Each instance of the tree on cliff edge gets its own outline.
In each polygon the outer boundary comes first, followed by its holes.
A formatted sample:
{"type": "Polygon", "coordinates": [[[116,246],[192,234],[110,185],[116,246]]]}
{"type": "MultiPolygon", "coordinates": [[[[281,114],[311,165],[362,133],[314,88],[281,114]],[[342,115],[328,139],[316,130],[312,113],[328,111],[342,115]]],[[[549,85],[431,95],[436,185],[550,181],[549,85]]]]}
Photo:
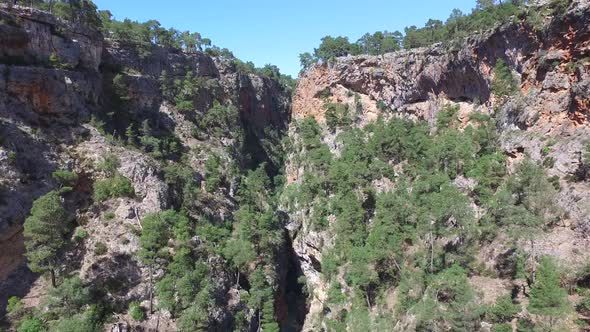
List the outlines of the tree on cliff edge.
{"type": "Polygon", "coordinates": [[[30,217],[27,218],[24,224],[24,234],[29,268],[34,272],[39,273],[50,273],[52,285],[56,287],[56,271],[59,265],[58,255],[65,243],[65,236],[69,230],[67,219],[67,214],[62,205],[61,198],[57,192],[53,191],[36,200],[33,204],[30,217]]]}

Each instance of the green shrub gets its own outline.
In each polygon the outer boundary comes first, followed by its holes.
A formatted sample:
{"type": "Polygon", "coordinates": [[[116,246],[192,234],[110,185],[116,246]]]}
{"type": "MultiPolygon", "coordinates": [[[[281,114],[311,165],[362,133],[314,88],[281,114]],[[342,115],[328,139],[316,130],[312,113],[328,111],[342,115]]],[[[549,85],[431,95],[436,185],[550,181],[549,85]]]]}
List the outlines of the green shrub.
{"type": "Polygon", "coordinates": [[[377,108],[383,112],[387,111],[388,108],[386,104],[383,100],[379,100],[377,103],[377,108]]]}
{"type": "Polygon", "coordinates": [[[144,321],[146,317],[145,312],[138,302],[131,302],[129,305],[129,313],[132,318],[136,321],[144,321]]]}
{"type": "Polygon", "coordinates": [[[544,255],[540,260],[540,264],[536,272],[536,278],[534,283],[531,288],[528,311],[533,314],[548,317],[551,319],[558,318],[565,316],[570,309],[566,290],[561,287],[559,270],[553,258],[544,255]]]}
{"type": "Polygon", "coordinates": [[[114,219],[115,215],[114,213],[115,212],[109,211],[104,214],[104,218],[107,220],[110,220],[114,219]]]}
{"type": "Polygon", "coordinates": [[[582,300],[577,304],[576,308],[578,311],[582,311],[588,313],[590,313],[590,295],[587,295],[582,298],[582,300]]]}
{"type": "Polygon", "coordinates": [[[237,108],[232,105],[225,106],[216,101],[210,109],[202,114],[198,115],[197,124],[198,128],[214,137],[223,137],[230,136],[234,137],[240,133],[235,130],[240,128],[239,124],[239,114],[237,108]]]}
{"type": "Polygon", "coordinates": [[[103,242],[99,242],[95,244],[95,246],[94,253],[98,256],[100,256],[106,254],[108,251],[108,247],[103,242]]]}
{"type": "Polygon", "coordinates": [[[88,232],[83,228],[80,227],[76,229],[74,236],[74,240],[75,240],[79,242],[83,240],[88,237],[88,232]]]}
{"type": "Polygon", "coordinates": [[[192,111],[194,110],[194,106],[192,101],[188,100],[178,100],[176,103],[176,108],[177,108],[179,112],[187,113],[192,111]]]}
{"type": "Polygon", "coordinates": [[[127,196],[128,197],[134,195],[134,190],[130,180],[123,176],[118,174],[110,178],[104,179],[99,181],[94,184],[94,199],[99,202],[101,202],[111,198],[123,197],[127,196]]]}
{"type": "Polygon", "coordinates": [[[109,154],[104,157],[102,161],[97,164],[97,170],[101,171],[105,173],[109,176],[110,176],[114,175],[117,170],[120,166],[120,161],[118,157],[113,154],[109,154]]]}
{"type": "Polygon", "coordinates": [[[506,63],[503,59],[499,59],[496,64],[493,71],[494,75],[491,87],[491,91],[498,97],[506,97],[511,95],[515,93],[518,88],[518,84],[512,73],[512,72],[506,63]]]}
{"type": "Polygon", "coordinates": [[[59,182],[64,186],[70,186],[70,187],[74,185],[78,179],[78,175],[75,173],[71,171],[67,170],[57,170],[52,173],[52,177],[59,182]]]}
{"type": "Polygon", "coordinates": [[[319,97],[324,100],[327,99],[332,96],[332,93],[330,88],[329,87],[326,87],[319,93],[319,97]]]}
{"type": "Polygon", "coordinates": [[[503,323],[501,324],[495,324],[492,329],[492,332],[513,332],[512,325],[508,323],[503,323]]]}
{"type": "Polygon", "coordinates": [[[297,123],[297,129],[300,135],[303,142],[304,147],[309,148],[318,146],[321,142],[320,140],[321,132],[321,128],[317,122],[314,117],[307,117],[297,123]]]}
{"type": "Polygon", "coordinates": [[[222,181],[222,176],[220,168],[220,159],[217,155],[212,155],[206,160],[205,165],[206,188],[208,192],[213,192],[218,189],[222,181]]]}
{"type": "Polygon", "coordinates": [[[16,165],[17,161],[17,153],[13,151],[9,151],[8,154],[8,163],[13,166],[16,165]]]}
{"type": "Polygon", "coordinates": [[[101,331],[100,326],[96,326],[96,323],[92,321],[92,317],[87,314],[77,314],[71,317],[61,317],[58,322],[51,327],[50,332],[96,332],[101,331]]]}
{"type": "Polygon", "coordinates": [[[326,123],[329,128],[333,130],[338,127],[343,127],[350,126],[353,122],[350,113],[349,106],[345,104],[337,103],[326,103],[324,107],[326,110],[325,115],[326,123]]]}
{"type": "Polygon", "coordinates": [[[24,311],[24,305],[21,299],[17,297],[13,296],[8,299],[8,300],[6,308],[7,315],[11,320],[20,318],[24,311]]]}
{"type": "Polygon", "coordinates": [[[548,157],[543,160],[543,163],[542,163],[545,168],[553,168],[555,164],[556,160],[554,157],[548,157]]]}
{"type": "Polygon", "coordinates": [[[519,306],[514,303],[510,295],[505,295],[497,299],[495,304],[491,309],[491,314],[494,321],[499,322],[507,322],[512,320],[521,310],[519,306]]]}
{"type": "Polygon", "coordinates": [[[46,331],[46,330],[41,320],[37,318],[32,317],[28,317],[24,319],[23,319],[17,329],[18,332],[41,332],[46,331]]]}
{"type": "Polygon", "coordinates": [[[327,298],[328,303],[333,304],[340,304],[346,301],[347,300],[347,296],[342,291],[341,284],[337,281],[332,281],[328,290],[328,300],[327,298]]]}

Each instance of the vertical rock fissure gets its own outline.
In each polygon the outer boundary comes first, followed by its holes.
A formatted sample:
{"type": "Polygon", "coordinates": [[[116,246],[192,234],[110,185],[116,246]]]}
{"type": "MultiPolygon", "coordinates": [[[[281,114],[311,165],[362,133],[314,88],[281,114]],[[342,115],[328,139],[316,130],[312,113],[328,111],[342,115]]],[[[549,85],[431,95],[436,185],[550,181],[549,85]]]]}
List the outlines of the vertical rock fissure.
{"type": "Polygon", "coordinates": [[[305,289],[305,282],[301,279],[304,275],[301,266],[299,257],[293,247],[293,243],[287,231],[285,234],[285,247],[283,253],[285,255],[284,260],[285,275],[281,279],[280,292],[277,304],[280,321],[281,332],[298,332],[302,330],[309,308],[307,298],[307,293],[305,289]]]}

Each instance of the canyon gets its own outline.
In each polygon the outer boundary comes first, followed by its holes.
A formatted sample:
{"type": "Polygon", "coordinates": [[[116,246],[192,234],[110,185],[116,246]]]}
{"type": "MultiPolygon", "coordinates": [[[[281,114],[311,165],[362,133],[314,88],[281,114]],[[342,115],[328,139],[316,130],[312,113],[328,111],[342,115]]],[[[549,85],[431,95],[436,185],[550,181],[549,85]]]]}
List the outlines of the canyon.
{"type": "MultiPolygon", "coordinates": [[[[153,298],[153,278],[164,278],[167,267],[154,269],[139,258],[145,217],[170,210],[181,211],[198,227],[219,232],[190,234],[190,244],[205,267],[209,298],[205,331],[258,331],[268,311],[250,302],[257,294],[253,285],[260,282],[271,288],[271,314],[282,331],[320,331],[357,330],[354,313],[361,301],[373,331],[462,330],[444,324],[424,328],[416,311],[399,311],[403,263],[389,256],[389,272],[378,274],[376,264],[365,264],[363,268],[376,274],[377,285],[361,295],[348,278],[353,272],[349,263],[340,264],[329,278],[327,258],[340,240],[339,211],[331,210],[317,217],[318,210],[331,204],[331,200],[354,192],[365,213],[361,219],[369,233],[379,214],[380,194],[397,192],[405,175],[410,183],[425,175],[413,176],[409,161],[390,159],[376,167],[388,169],[364,183],[337,191],[338,180],[316,185],[330,194],[304,194],[309,182],[340,171],[312,163],[309,154],[321,150],[333,160],[347,157],[347,144],[339,134],[367,138],[359,144],[368,149],[375,123],[401,120],[424,125],[423,131],[434,137],[440,131],[441,115],[450,110],[458,134],[485,126],[473,119],[479,114],[494,120],[491,131],[507,171],[500,177],[508,179],[525,159],[537,164],[555,188],[555,206],[561,211],[558,218],[531,238],[513,240],[501,226],[497,235],[476,242],[466,281],[478,294],[472,303],[491,306],[503,295],[512,293],[519,304],[527,304],[532,282],[507,274],[505,266],[522,251],[532,261],[548,255],[568,269],[561,280],[573,309],[581,299],[573,288],[587,288],[588,280],[578,275],[590,261],[590,187],[583,155],[590,138],[590,3],[584,0],[572,0],[564,12],[547,14],[538,30],[522,17],[453,43],[377,55],[346,56],[313,65],[300,75],[295,89],[275,76],[242,71],[230,57],[154,46],[147,55],[139,53],[135,45],[105,38],[100,32],[62,20],[46,12],[29,8],[0,5],[0,311],[4,315],[9,297],[19,297],[25,308],[40,308],[51,287],[48,279],[28,269],[23,228],[35,200],[65,186],[53,175],[56,170],[69,170],[77,175],[75,183],[62,196],[72,230],[60,258],[60,276],[77,276],[86,284],[104,291],[102,300],[113,305],[112,315],[105,327],[108,331],[178,331],[179,318],[153,298]],[[267,233],[251,235],[269,238],[266,251],[257,247],[257,257],[236,268],[238,259],[219,248],[216,236],[230,238],[242,230],[234,220],[253,219],[265,226],[266,219],[252,216],[257,209],[272,222],[267,233]],[[115,173],[129,180],[133,195],[98,200],[93,192],[100,181],[110,177],[100,164],[115,159],[115,173]],[[504,62],[517,83],[514,93],[501,97],[494,92],[495,67],[504,62]],[[165,90],[190,81],[197,85],[189,97],[193,109],[187,112],[165,90]],[[257,177],[257,169],[265,173],[266,188],[245,196],[245,190],[257,177]],[[148,313],[143,321],[136,321],[127,309],[129,302],[138,302],[148,313]],[[330,107],[347,110],[350,123],[334,125],[330,107]],[[313,121],[313,144],[307,141],[306,121],[313,121]],[[337,284],[343,301],[333,302],[333,284],[337,284]],[[75,239],[81,228],[87,236],[75,239]],[[136,140],[128,132],[143,133],[136,140]]],[[[488,209],[476,190],[479,181],[460,170],[449,177],[452,189],[463,194],[475,222],[481,224],[488,209]]],[[[589,322],[587,312],[572,310],[562,318],[567,330],[586,330],[575,321],[589,322]]],[[[463,236],[443,235],[437,240],[443,248],[458,246],[463,236]]],[[[419,238],[402,241],[410,254],[424,251],[419,238]]],[[[492,331],[493,322],[477,317],[478,330],[492,331]]],[[[528,315],[526,308],[510,319],[516,332],[517,320],[528,315]]],[[[171,238],[167,245],[171,255],[181,250],[171,238]]],[[[530,11],[541,11],[546,4],[531,4],[530,11]]],[[[16,329],[6,317],[3,324],[11,331],[16,329]]],[[[451,216],[445,223],[452,224],[461,217],[451,216]]],[[[433,254],[436,241],[430,240],[433,254]]]]}

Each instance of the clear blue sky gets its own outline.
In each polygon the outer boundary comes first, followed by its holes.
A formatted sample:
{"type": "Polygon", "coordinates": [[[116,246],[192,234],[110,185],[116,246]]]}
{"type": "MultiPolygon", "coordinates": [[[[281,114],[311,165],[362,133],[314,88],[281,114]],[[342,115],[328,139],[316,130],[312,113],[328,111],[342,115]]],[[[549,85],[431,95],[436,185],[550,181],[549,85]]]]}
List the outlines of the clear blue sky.
{"type": "Polygon", "coordinates": [[[196,0],[94,0],[99,9],[109,9],[117,19],[128,18],[141,21],[156,19],[165,27],[174,27],[179,30],[197,31],[205,37],[210,38],[215,45],[228,48],[240,59],[254,62],[258,67],[268,63],[277,65],[283,73],[297,76],[299,69],[299,54],[313,49],[318,46],[322,37],[327,35],[338,36],[348,36],[351,41],[355,41],[366,32],[403,30],[404,26],[415,25],[420,27],[430,18],[445,20],[453,8],[458,8],[467,14],[474,6],[476,0],[413,0],[409,1],[381,0],[367,0],[361,1],[343,0],[196,0]]]}

